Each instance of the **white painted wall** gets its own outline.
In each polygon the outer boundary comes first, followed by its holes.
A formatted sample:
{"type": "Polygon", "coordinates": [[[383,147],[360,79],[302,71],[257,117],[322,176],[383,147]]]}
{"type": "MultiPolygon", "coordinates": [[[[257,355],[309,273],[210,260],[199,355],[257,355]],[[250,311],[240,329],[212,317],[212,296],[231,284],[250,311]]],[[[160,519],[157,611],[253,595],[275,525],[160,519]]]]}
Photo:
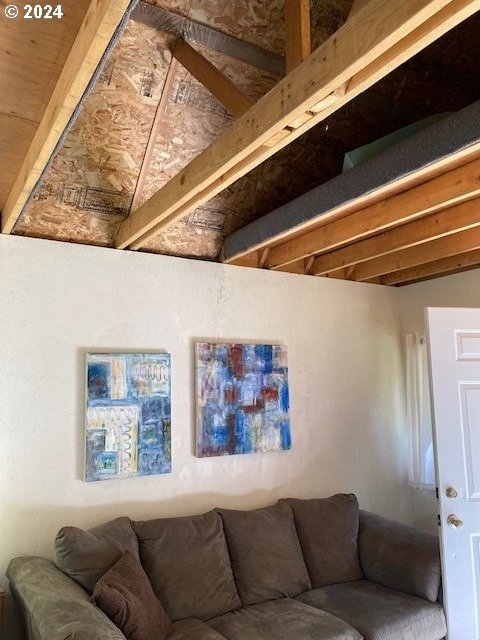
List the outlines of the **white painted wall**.
{"type": "MultiPolygon", "coordinates": [[[[480,270],[476,269],[463,273],[427,281],[404,287],[398,289],[404,333],[425,333],[425,322],[424,309],[429,306],[446,307],[480,307],[480,270]]],[[[433,491],[413,491],[412,501],[413,519],[414,525],[431,532],[437,532],[437,517],[438,509],[435,496],[433,491]]]]}
{"type": "MultiPolygon", "coordinates": [[[[51,556],[54,536],[63,524],[89,527],[123,514],[138,518],[198,513],[216,506],[248,508],[267,504],[282,496],[325,496],[337,491],[353,491],[358,495],[361,506],[407,522],[411,520],[411,495],[407,483],[407,442],[405,428],[401,322],[397,290],[378,286],[229,267],[217,264],[14,237],[1,236],[0,241],[0,440],[1,444],[0,497],[1,575],[12,556],[28,554],[51,556]],[[172,433],[173,471],[171,475],[84,484],[83,480],[84,372],[86,350],[165,350],[172,353],[173,373],[172,433]],[[193,341],[207,338],[231,340],[262,340],[286,343],[289,353],[293,440],[293,451],[207,459],[194,458],[193,341]]],[[[16,636],[11,629],[7,637],[11,640],[16,636]]]]}

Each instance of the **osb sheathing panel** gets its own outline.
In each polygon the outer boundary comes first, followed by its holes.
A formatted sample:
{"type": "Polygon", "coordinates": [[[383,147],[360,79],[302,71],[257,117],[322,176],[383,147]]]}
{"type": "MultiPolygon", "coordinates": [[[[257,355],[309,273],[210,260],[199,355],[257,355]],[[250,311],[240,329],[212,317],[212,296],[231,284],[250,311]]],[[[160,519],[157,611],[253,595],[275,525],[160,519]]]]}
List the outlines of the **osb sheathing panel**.
{"type": "Polygon", "coordinates": [[[56,157],[33,201],[27,207],[15,232],[22,234],[44,236],[73,241],[109,245],[113,243],[119,223],[129,212],[131,198],[134,190],[171,55],[168,49],[168,39],[154,29],[130,22],[79,117],[66,139],[64,146],[56,157]]]}
{"type": "MultiPolygon", "coordinates": [[[[129,210],[156,110],[164,85],[171,57],[169,50],[174,38],[131,20],[79,118],[44,179],[43,185],[27,208],[15,233],[106,245],[112,245],[120,222],[129,210]]],[[[141,203],[206,147],[232,122],[232,118],[210,93],[180,65],[155,138],[154,151],[138,201],[141,203]]],[[[206,2],[198,0],[199,9],[191,2],[161,2],[163,8],[174,9],[202,21],[257,44],[278,49],[284,36],[278,36],[279,24],[283,28],[282,3],[271,3],[267,11],[264,3],[253,7],[250,2],[231,3],[206,2]],[[258,20],[256,28],[249,33],[250,20],[258,20]]],[[[268,73],[217,53],[199,49],[254,101],[268,91],[278,80],[268,73]]],[[[210,249],[203,255],[214,257],[210,249]]],[[[192,246],[185,251],[192,253],[192,246]]]]}

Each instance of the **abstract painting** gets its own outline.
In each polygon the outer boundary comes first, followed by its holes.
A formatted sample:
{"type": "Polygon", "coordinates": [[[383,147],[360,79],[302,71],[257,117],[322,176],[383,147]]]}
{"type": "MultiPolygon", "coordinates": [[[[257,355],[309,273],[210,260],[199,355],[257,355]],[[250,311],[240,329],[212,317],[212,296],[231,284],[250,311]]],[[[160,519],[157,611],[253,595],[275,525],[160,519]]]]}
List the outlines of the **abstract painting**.
{"type": "Polygon", "coordinates": [[[203,457],[285,450],[291,448],[287,351],[285,346],[276,345],[196,343],[196,418],[197,434],[196,453],[198,457],[203,457]]]}
{"type": "Polygon", "coordinates": [[[108,354],[87,354],[86,435],[85,480],[93,481],[169,473],[171,469],[171,410],[170,355],[165,353],[128,354],[112,353],[108,354]]]}

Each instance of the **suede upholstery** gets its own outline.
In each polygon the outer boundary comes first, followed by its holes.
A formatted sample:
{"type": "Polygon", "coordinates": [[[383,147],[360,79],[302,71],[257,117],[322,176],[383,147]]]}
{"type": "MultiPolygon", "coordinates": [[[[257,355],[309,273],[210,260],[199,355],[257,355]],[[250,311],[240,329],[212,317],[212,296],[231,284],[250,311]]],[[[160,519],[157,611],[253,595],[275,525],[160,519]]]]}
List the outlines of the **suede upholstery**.
{"type": "Polygon", "coordinates": [[[48,559],[37,557],[14,558],[10,563],[7,572],[14,595],[25,613],[25,625],[29,640],[125,640],[125,636],[108,618],[102,611],[91,604],[89,594],[74,581],[63,573],[48,559]]]}
{"type": "Polygon", "coordinates": [[[382,585],[396,590],[435,602],[438,598],[441,576],[439,541],[437,537],[414,528],[388,520],[377,515],[361,511],[359,537],[359,555],[365,578],[382,585]]]}
{"type": "Polygon", "coordinates": [[[95,586],[91,600],[94,604],[100,608],[124,634],[128,640],[165,640],[173,630],[172,625],[163,608],[161,603],[155,595],[151,585],[137,557],[130,552],[125,552],[121,557],[102,577],[95,586]]]}
{"type": "Polygon", "coordinates": [[[313,588],[317,588],[332,584],[357,580],[364,577],[359,563],[357,542],[359,523],[359,508],[357,498],[352,494],[338,494],[328,498],[307,500],[293,499],[286,500],[292,509],[294,516],[297,532],[313,588]]]}
{"type": "Polygon", "coordinates": [[[129,551],[138,556],[138,542],[129,518],[121,517],[87,531],[71,526],[63,527],[59,532],[55,540],[55,563],[61,570],[81,585],[90,595],[93,591],[94,586],[101,577],[121,556],[125,551],[129,551]]]}
{"type": "Polygon", "coordinates": [[[280,502],[273,506],[249,511],[219,510],[223,520],[233,571],[240,598],[244,606],[284,597],[293,597],[306,590],[310,589],[311,585],[296,532],[291,507],[285,502],[280,502]]]}
{"type": "Polygon", "coordinates": [[[286,598],[246,607],[209,621],[210,625],[230,640],[361,640],[360,634],[348,624],[338,618],[290,599],[286,598]]]}
{"type": "Polygon", "coordinates": [[[206,623],[195,618],[188,618],[174,623],[173,628],[173,633],[169,636],[168,640],[225,640],[224,636],[219,633],[206,623]]]}
{"type": "Polygon", "coordinates": [[[297,599],[304,603],[330,613],[341,618],[357,629],[365,640],[439,640],[446,635],[445,617],[441,605],[431,602],[377,585],[365,580],[355,582],[333,585],[301,594],[297,599]]]}
{"type": "Polygon", "coordinates": [[[442,603],[437,602],[440,564],[437,539],[415,529],[360,511],[359,556],[366,579],[342,582],[312,589],[299,537],[314,580],[344,580],[354,564],[337,555],[333,545],[338,544],[352,560],[352,531],[356,525],[357,503],[353,496],[340,495],[324,500],[291,501],[297,518],[297,529],[292,510],[287,501],[280,501],[272,507],[250,511],[217,510],[203,515],[132,523],[124,517],[87,532],[70,527],[63,528],[56,540],[57,561],[72,574],[72,579],[49,561],[41,558],[18,558],[11,562],[8,571],[12,592],[23,610],[28,640],[125,640],[125,636],[89,599],[89,594],[73,580],[83,581],[87,590],[123,555],[122,547],[130,547],[131,557],[138,556],[155,594],[174,623],[169,640],[423,640],[443,640],[446,632],[442,603]],[[338,567],[333,566],[331,554],[337,558],[338,567]],[[325,528],[320,527],[320,518],[326,518],[325,528]]]}
{"type": "Polygon", "coordinates": [[[198,516],[160,519],[134,523],[134,530],[138,536],[140,557],[142,564],[156,594],[163,604],[167,613],[172,621],[193,617],[204,620],[231,610],[241,606],[234,580],[221,519],[218,513],[213,511],[198,516]]]}

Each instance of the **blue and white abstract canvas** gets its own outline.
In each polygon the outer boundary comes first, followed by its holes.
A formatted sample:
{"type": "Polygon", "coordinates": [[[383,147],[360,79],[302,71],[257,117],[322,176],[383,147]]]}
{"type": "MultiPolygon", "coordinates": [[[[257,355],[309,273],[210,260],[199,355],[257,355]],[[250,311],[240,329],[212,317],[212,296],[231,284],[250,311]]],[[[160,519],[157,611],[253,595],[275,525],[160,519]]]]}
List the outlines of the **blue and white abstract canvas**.
{"type": "Polygon", "coordinates": [[[203,457],[285,450],[291,448],[287,354],[286,347],[281,345],[196,343],[196,422],[197,432],[196,453],[198,457],[203,457]]]}
{"type": "Polygon", "coordinates": [[[85,481],[93,481],[159,474],[171,473],[171,397],[170,354],[162,353],[128,354],[112,353],[108,354],[87,354],[86,438],[85,481]]]}

